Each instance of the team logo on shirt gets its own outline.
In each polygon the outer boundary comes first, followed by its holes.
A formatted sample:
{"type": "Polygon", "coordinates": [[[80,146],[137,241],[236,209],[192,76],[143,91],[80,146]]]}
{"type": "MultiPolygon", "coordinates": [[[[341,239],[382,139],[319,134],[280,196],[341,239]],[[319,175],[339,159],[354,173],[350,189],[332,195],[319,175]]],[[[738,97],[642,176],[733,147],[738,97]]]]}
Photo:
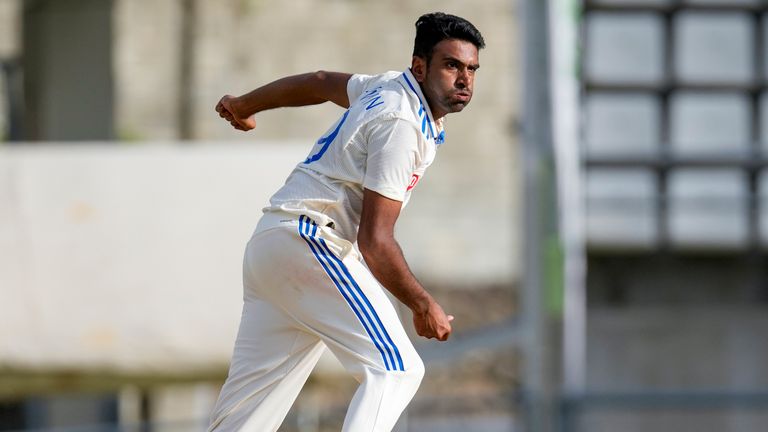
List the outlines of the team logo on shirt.
{"type": "Polygon", "coordinates": [[[361,101],[363,104],[367,104],[366,111],[371,109],[377,106],[384,104],[382,97],[379,93],[383,86],[379,86],[375,88],[367,91],[361,96],[361,101]]]}
{"type": "Polygon", "coordinates": [[[413,189],[415,187],[419,180],[420,176],[416,174],[413,174],[409,185],[407,189],[407,191],[409,191],[413,189]]]}

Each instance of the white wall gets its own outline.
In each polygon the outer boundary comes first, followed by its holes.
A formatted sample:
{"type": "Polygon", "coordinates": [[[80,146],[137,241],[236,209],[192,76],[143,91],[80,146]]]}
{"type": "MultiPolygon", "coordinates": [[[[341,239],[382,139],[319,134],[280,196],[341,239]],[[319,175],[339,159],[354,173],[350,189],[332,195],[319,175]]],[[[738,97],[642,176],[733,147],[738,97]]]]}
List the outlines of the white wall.
{"type": "Polygon", "coordinates": [[[254,148],[241,145],[172,147],[168,146],[30,146],[0,150],[0,317],[0,357],[5,366],[33,367],[106,366],[122,369],[171,370],[225,364],[230,354],[240,310],[242,250],[269,194],[282,183],[285,174],[304,153],[303,148],[285,144],[267,144],[254,148]]]}
{"type": "MultiPolygon", "coordinates": [[[[180,372],[222,367],[228,363],[240,314],[242,251],[270,195],[278,188],[297,161],[303,160],[308,149],[303,143],[273,142],[269,143],[206,143],[191,145],[31,145],[0,148],[0,367],[31,369],[70,368],[103,368],[121,371],[180,372]]],[[[401,218],[399,236],[417,275],[429,285],[472,279],[478,284],[509,282],[509,250],[488,247],[488,240],[509,229],[509,223],[483,214],[480,207],[471,219],[462,212],[431,214],[429,187],[415,192],[412,203],[401,218]],[[429,226],[443,225],[444,230],[429,230],[429,226]],[[453,233],[449,238],[441,238],[445,229],[453,233]]],[[[472,202],[473,198],[460,190],[455,195],[456,202],[472,202]]]]}

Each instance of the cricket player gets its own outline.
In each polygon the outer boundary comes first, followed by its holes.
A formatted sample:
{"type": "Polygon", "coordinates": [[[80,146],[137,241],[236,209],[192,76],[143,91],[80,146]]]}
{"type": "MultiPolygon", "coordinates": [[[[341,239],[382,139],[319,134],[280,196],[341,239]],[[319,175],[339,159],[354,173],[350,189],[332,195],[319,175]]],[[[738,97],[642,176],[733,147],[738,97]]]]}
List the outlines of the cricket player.
{"type": "Polygon", "coordinates": [[[394,237],[395,221],[446,138],[442,123],[447,114],[461,111],[471,100],[476,71],[479,67],[478,52],[485,44],[480,32],[465,19],[442,13],[430,13],[419,17],[410,69],[370,76],[323,71],[282,78],[239,97],[223,96],[215,110],[237,130],[248,131],[256,126],[254,114],[269,109],[317,104],[330,101],[346,109],[320,138],[271,199],[246,248],[244,260],[244,306],[229,373],[214,410],[209,431],[226,432],[242,431],[257,432],[277,430],[323,351],[328,348],[360,384],[350,404],[342,430],[351,432],[390,431],[418,388],[425,369],[384,290],[388,290],[412,311],[415,330],[420,336],[446,341],[451,332],[451,319],[412,274],[394,237]]]}

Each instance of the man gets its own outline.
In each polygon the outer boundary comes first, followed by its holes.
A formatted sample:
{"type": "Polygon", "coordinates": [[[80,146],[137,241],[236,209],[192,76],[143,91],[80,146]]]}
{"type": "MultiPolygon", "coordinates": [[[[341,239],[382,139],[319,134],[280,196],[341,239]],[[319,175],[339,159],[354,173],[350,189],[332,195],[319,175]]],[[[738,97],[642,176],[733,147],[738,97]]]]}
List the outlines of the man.
{"type": "Polygon", "coordinates": [[[215,109],[237,129],[245,131],[255,128],[254,114],[267,109],[315,104],[331,101],[347,109],[289,176],[284,186],[274,194],[246,249],[244,263],[244,307],[230,370],[213,414],[210,431],[276,431],[324,349],[328,347],[360,384],[352,400],[344,424],[343,431],[390,431],[417,390],[425,370],[382,286],[412,310],[414,327],[419,335],[444,341],[451,334],[451,319],[413,276],[394,237],[394,224],[444,139],[443,116],[463,109],[471,100],[479,50],[485,46],[480,32],[468,21],[448,14],[432,13],[418,18],[411,68],[403,72],[390,72],[375,76],[320,72],[283,78],[239,97],[224,96],[215,109]]]}

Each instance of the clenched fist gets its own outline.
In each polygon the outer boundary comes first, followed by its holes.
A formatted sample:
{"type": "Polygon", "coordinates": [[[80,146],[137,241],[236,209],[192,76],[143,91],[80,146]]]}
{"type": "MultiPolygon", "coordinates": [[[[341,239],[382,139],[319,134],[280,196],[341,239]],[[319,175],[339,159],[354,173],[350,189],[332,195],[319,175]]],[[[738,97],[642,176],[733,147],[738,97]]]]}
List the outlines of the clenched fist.
{"type": "Polygon", "coordinates": [[[237,98],[230,95],[225,95],[220,99],[215,108],[221,117],[225,119],[236,129],[243,131],[248,131],[255,128],[256,123],[253,115],[248,115],[241,112],[237,109],[237,98]]]}
{"type": "Polygon", "coordinates": [[[447,340],[452,330],[450,323],[454,317],[450,315],[446,315],[441,306],[437,303],[432,301],[424,312],[414,312],[413,320],[416,331],[419,335],[429,339],[434,338],[440,341],[447,340]]]}

